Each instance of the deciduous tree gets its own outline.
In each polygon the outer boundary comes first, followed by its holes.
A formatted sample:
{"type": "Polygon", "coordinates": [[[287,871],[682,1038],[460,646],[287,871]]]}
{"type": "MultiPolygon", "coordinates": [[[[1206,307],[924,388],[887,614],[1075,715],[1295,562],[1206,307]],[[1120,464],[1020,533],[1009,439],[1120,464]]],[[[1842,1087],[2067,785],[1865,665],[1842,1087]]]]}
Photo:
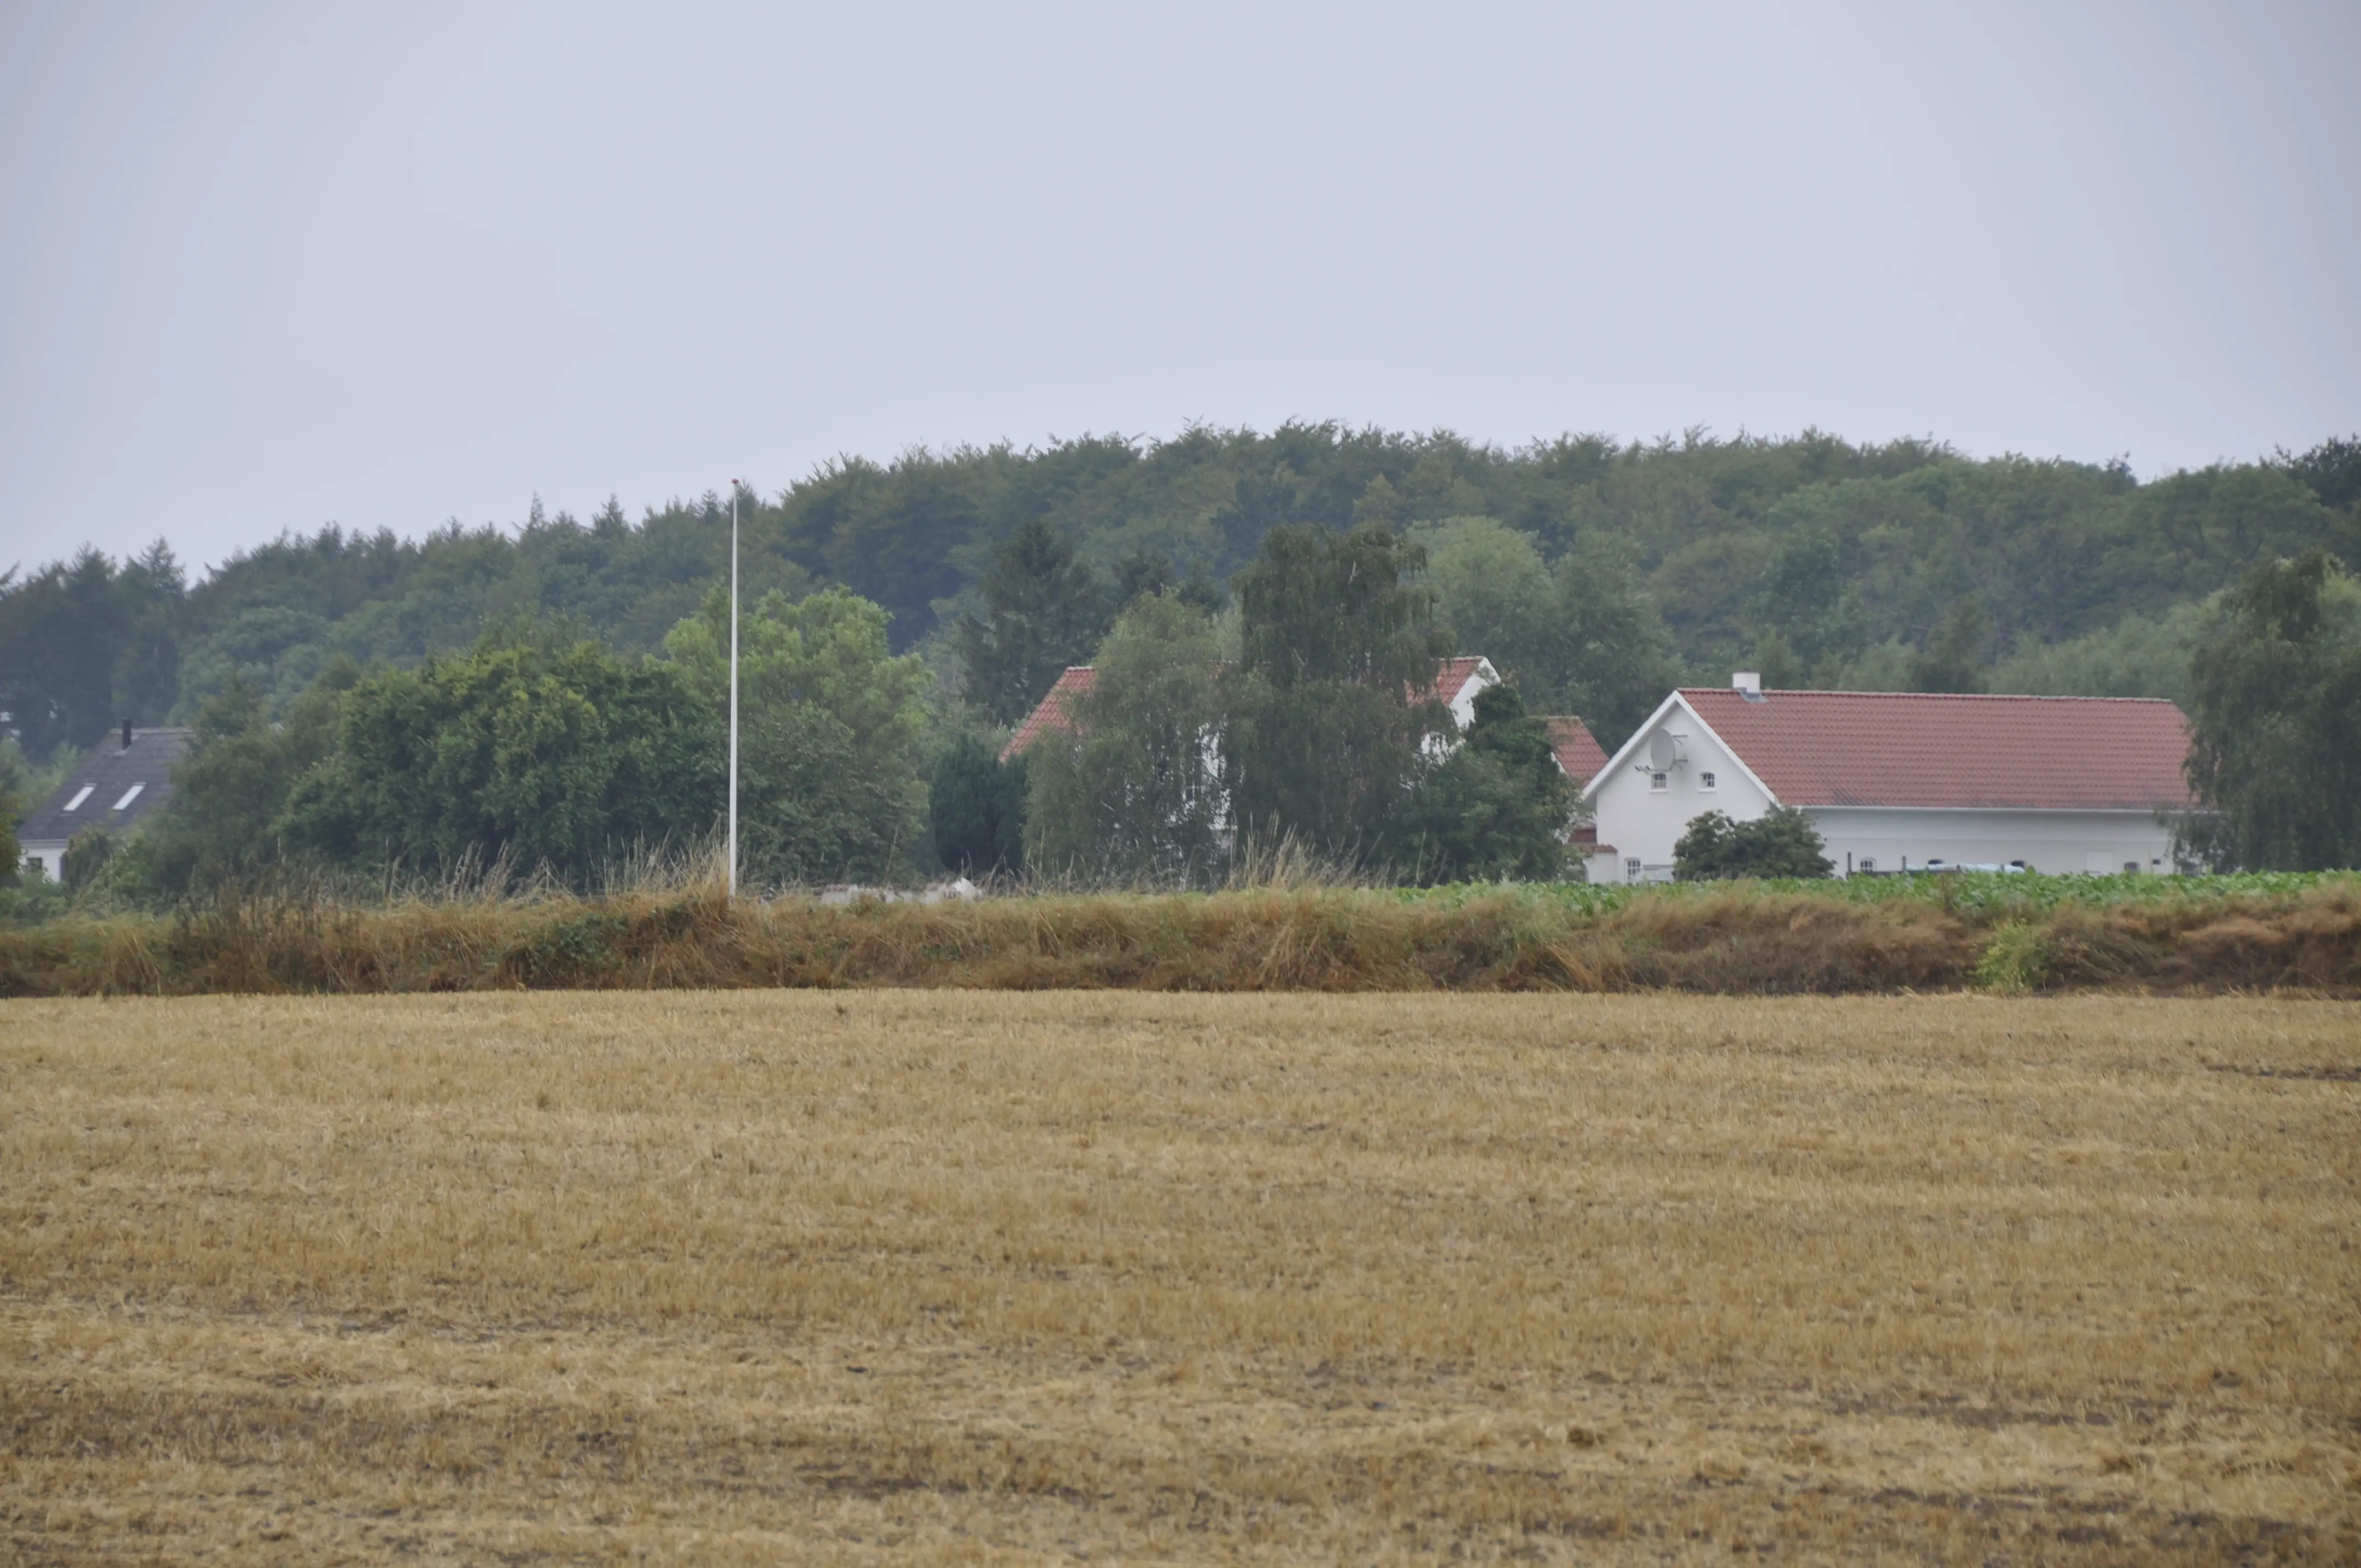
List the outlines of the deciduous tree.
{"type": "Polygon", "coordinates": [[[2223,598],[2202,630],[2192,663],[2191,749],[2186,771],[2200,808],[2180,824],[2186,850],[2221,869],[2313,870],[2361,866],[2361,590],[2333,555],[2318,549],[2259,565],[2223,598]]]}
{"type": "Polygon", "coordinates": [[[1446,721],[1432,694],[1438,662],[1449,650],[1448,640],[1433,621],[1432,591],[1417,581],[1424,552],[1373,524],[1346,532],[1289,525],[1270,531],[1256,561],[1239,575],[1243,659],[1229,683],[1229,761],[1242,831],[1272,837],[1289,835],[1319,853],[1355,861],[1373,853],[1412,779],[1423,739],[1446,721]]]}
{"type": "Polygon", "coordinates": [[[1072,700],[1062,725],[1041,735],[1026,756],[1029,784],[1024,834],[1027,862],[1036,874],[1171,886],[1199,883],[1214,872],[1224,854],[1221,831],[1229,806],[1220,764],[1223,731],[1218,643],[1209,617],[1174,595],[1140,598],[1126,610],[1096,653],[1092,687],[1072,700]]]}
{"type": "Polygon", "coordinates": [[[1440,883],[1480,879],[1554,880],[1565,874],[1565,838],[1571,826],[1575,789],[1556,762],[1543,718],[1529,714],[1515,685],[1502,685],[1482,691],[1476,699],[1473,723],[1463,743],[1430,766],[1391,826],[1386,857],[1400,872],[1421,883],[1440,883]]]}
{"type": "Polygon", "coordinates": [[[343,660],[293,701],[283,722],[274,722],[269,703],[234,671],[199,712],[189,749],[173,772],[173,794],[155,818],[140,830],[139,877],[149,893],[170,897],[258,875],[288,858],[282,813],[298,781],[334,754],[337,743],[342,696],[361,676],[357,666],[343,660]]]}
{"type": "MultiPolygon", "coordinates": [[[[752,881],[784,884],[886,879],[911,869],[925,851],[922,783],[917,771],[928,674],[919,657],[889,653],[886,613],[877,605],[840,589],[828,589],[795,603],[774,592],[741,618],[741,873],[752,881]]],[[[728,629],[727,597],[717,589],[697,615],[683,622],[665,641],[670,658],[709,713],[726,708],[728,629]]],[[[717,729],[709,744],[724,744],[717,729]]]]}
{"type": "Polygon", "coordinates": [[[469,651],[432,659],[415,669],[374,671],[344,695],[335,750],[293,785],[283,818],[288,843],[339,864],[439,872],[467,862],[506,861],[523,871],[543,867],[576,886],[590,883],[611,861],[647,849],[700,839],[715,821],[720,797],[717,710],[673,664],[620,658],[559,627],[518,622],[493,630],[469,651]]]}

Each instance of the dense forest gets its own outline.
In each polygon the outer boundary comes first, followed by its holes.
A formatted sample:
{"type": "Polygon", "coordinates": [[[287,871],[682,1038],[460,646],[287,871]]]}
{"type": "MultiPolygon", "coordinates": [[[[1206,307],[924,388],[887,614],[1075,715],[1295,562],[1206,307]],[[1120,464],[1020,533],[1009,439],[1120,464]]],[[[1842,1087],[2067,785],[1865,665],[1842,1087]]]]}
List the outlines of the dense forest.
{"type": "MultiPolygon", "coordinates": [[[[1028,521],[1043,521],[1111,582],[1127,572],[1225,584],[1277,523],[1415,525],[1473,517],[1498,519],[1550,564],[1585,548],[1620,552],[1639,575],[1683,673],[1717,681],[1760,651],[1794,661],[1789,681],[1892,674],[1894,652],[1936,652],[2052,686],[2112,690],[2138,674],[2138,643],[2262,557],[2319,545],[2361,562],[2361,442],[2137,482],[2124,466],[2006,457],[1971,461],[1931,441],[1859,445],[1814,432],[1785,439],[1690,435],[1636,444],[1579,435],[1507,451],[1456,439],[1301,423],[1268,433],[1195,427],[1165,443],[1089,436],[1045,446],[908,453],[889,464],[843,458],[744,509],[749,593],[840,585],[886,609],[891,644],[955,675],[954,623],[982,608],[981,586],[997,548],[1028,521]],[[2116,669],[2090,640],[2118,644],[2116,669]]],[[[0,707],[28,754],[93,740],[115,720],[185,718],[236,670],[283,707],[336,654],[400,665],[472,642],[487,622],[525,611],[571,618],[618,652],[655,650],[726,569],[727,501],[710,494],[629,519],[613,502],[588,521],[535,507],[513,528],[449,526],[415,541],[328,527],[258,545],[190,584],[164,542],[120,564],[93,551],[0,576],[0,707]]]]}
{"type": "MultiPolygon", "coordinates": [[[[1274,540],[1379,529],[1395,540],[1434,646],[1487,654],[1515,677],[1531,711],[1579,713],[1611,748],[1675,680],[1721,683],[1732,667],[1759,667],[1769,685],[2191,696],[2191,655],[2210,606],[2258,564],[2313,552],[2361,562],[2361,439],[2140,481],[2123,465],[1963,455],[1933,440],[1857,445],[1827,434],[1719,439],[1701,432],[1640,444],[1579,434],[1514,449],[1324,423],[1252,431],[1195,427],[1160,443],[1110,436],[835,461],[780,492],[749,492],[742,514],[748,603],[763,602],[774,686],[788,704],[829,658],[860,670],[889,725],[848,707],[827,738],[800,740],[816,779],[865,779],[842,817],[895,824],[855,861],[880,865],[923,806],[928,757],[994,745],[1067,663],[1091,659],[1126,606],[1156,596],[1203,613],[1223,658],[1238,657],[1238,589],[1274,540]],[[917,757],[903,784],[884,751],[917,757]]],[[[191,583],[165,541],[119,563],[93,550],[0,575],[0,718],[21,793],[119,720],[245,725],[256,734],[302,735],[306,695],[356,747],[367,714],[462,702],[431,660],[475,649],[482,671],[555,669],[588,645],[626,708],[664,714],[698,699],[729,547],[728,501],[715,493],[628,518],[614,501],[587,521],[534,505],[520,525],[445,528],[416,540],[326,527],[258,544],[191,583]],[[666,667],[645,680],[625,667],[648,655],[666,667]]],[[[333,791],[293,817],[324,844],[340,831],[333,791]]],[[[797,877],[824,872],[781,850],[797,877]]]]}

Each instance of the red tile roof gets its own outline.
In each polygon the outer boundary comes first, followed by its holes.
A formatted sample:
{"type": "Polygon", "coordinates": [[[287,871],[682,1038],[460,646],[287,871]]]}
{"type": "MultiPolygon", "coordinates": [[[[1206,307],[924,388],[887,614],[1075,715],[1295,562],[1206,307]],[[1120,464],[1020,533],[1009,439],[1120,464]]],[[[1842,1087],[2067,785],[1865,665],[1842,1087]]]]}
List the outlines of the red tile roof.
{"type": "Polygon", "coordinates": [[[2158,699],[1772,690],[1754,702],[1732,688],[1684,688],[1679,695],[1784,805],[2145,810],[2191,804],[2182,765],[2189,748],[2188,721],[2174,704],[2158,699]]]}
{"type": "Polygon", "coordinates": [[[1094,675],[1093,666],[1068,666],[1031,713],[1026,718],[999,755],[1003,762],[1021,754],[1049,730],[1070,732],[1074,725],[1067,704],[1093,688],[1094,675]]]}
{"type": "Polygon", "coordinates": [[[1446,707],[1455,702],[1468,682],[1487,662],[1482,656],[1457,656],[1443,660],[1438,666],[1433,696],[1446,707]]]}
{"type": "Polygon", "coordinates": [[[1605,767],[1609,758],[1579,718],[1568,716],[1549,716],[1544,720],[1558,764],[1578,790],[1605,767]]]}

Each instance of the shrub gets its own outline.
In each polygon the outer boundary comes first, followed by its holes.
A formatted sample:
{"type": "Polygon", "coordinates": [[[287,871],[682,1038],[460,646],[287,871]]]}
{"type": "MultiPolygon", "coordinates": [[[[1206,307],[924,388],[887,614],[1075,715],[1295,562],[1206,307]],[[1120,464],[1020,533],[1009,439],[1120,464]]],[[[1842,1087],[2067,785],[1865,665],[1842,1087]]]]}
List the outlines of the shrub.
{"type": "Polygon", "coordinates": [[[112,861],[119,847],[117,839],[104,828],[93,827],[76,832],[68,842],[62,858],[61,881],[69,893],[79,893],[93,884],[112,861]]]}
{"type": "Polygon", "coordinates": [[[1675,878],[1684,881],[1777,877],[1826,878],[1835,871],[1820,836],[1804,813],[1790,807],[1776,807],[1759,819],[1741,823],[1716,810],[1693,818],[1675,849],[1675,878]]]}
{"type": "Polygon", "coordinates": [[[1976,964],[1972,976],[1978,984],[1987,989],[2009,992],[2020,992],[2037,989],[2050,977],[2050,956],[2040,927],[2024,921],[2009,921],[1999,926],[1993,933],[1976,964]]]}

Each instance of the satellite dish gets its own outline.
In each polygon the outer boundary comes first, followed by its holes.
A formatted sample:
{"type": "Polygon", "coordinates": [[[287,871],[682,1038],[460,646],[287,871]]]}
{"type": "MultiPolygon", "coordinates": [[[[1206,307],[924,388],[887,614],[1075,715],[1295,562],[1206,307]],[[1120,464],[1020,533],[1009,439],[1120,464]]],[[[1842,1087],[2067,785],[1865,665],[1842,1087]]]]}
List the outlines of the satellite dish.
{"type": "Polygon", "coordinates": [[[1685,761],[1685,745],[1682,738],[1660,731],[1651,737],[1649,744],[1649,756],[1653,771],[1665,773],[1685,761]]]}

